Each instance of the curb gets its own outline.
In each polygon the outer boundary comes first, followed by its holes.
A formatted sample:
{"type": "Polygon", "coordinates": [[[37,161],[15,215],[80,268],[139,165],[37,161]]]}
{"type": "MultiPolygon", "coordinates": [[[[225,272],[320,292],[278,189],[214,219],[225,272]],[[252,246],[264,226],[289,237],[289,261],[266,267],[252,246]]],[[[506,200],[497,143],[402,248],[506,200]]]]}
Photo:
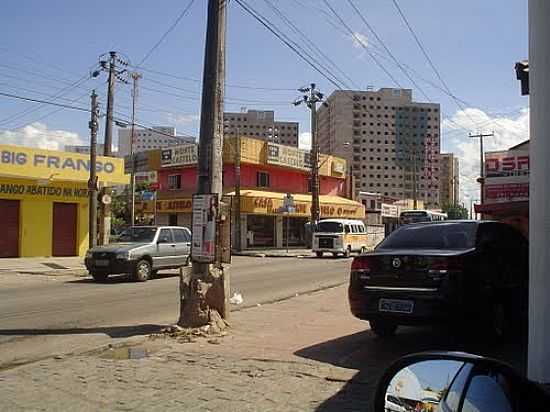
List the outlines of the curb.
{"type": "Polygon", "coordinates": [[[311,254],[298,253],[292,254],[291,253],[287,254],[264,253],[247,253],[239,252],[237,253],[233,253],[232,256],[241,256],[250,257],[267,258],[265,257],[272,258],[302,258],[307,257],[314,256],[311,252],[311,254]]]}

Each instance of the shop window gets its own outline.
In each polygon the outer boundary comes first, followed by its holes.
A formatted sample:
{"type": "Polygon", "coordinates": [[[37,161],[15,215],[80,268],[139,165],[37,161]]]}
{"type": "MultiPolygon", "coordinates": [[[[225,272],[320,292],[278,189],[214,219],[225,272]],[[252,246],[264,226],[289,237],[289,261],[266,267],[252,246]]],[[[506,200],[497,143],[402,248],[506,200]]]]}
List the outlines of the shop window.
{"type": "Polygon", "coordinates": [[[171,190],[176,190],[181,189],[181,175],[169,175],[168,178],[168,189],[171,190]]]}
{"type": "Polygon", "coordinates": [[[257,172],[257,187],[270,187],[270,177],[269,173],[265,172],[257,172]]]}

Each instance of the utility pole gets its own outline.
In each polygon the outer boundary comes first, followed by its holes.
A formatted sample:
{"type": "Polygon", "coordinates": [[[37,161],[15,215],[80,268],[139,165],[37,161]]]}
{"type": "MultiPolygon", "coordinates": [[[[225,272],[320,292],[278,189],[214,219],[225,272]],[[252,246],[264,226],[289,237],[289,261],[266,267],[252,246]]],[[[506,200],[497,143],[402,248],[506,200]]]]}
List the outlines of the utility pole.
{"type": "MultiPolygon", "coordinates": [[[[125,69],[117,70],[117,62],[123,66],[127,66],[128,62],[120,59],[115,51],[109,51],[109,56],[107,60],[100,60],[100,69],[93,72],[92,77],[98,77],[102,71],[108,72],[108,84],[107,107],[104,144],[104,156],[108,157],[112,157],[112,140],[113,120],[114,102],[115,86],[117,80],[127,83],[127,80],[121,76],[128,71],[125,69]]],[[[111,227],[111,207],[107,199],[111,196],[112,190],[108,187],[102,187],[102,201],[100,207],[101,216],[100,223],[100,244],[104,245],[109,243],[111,227]]]]}
{"type": "Polygon", "coordinates": [[[89,197],[89,249],[97,245],[97,171],[96,167],[97,149],[97,136],[99,112],[99,106],[97,102],[97,95],[93,89],[91,96],[91,119],[89,123],[90,135],[90,175],[88,183],[89,197]]]}
{"type": "MultiPolygon", "coordinates": [[[[199,143],[198,176],[197,182],[198,194],[218,194],[218,203],[215,210],[220,210],[219,202],[222,194],[223,142],[223,100],[225,68],[225,30],[227,0],[208,0],[206,40],[205,50],[199,143]]],[[[220,261],[214,266],[208,263],[199,262],[192,254],[193,261],[191,273],[182,270],[180,278],[180,316],[178,324],[185,327],[196,327],[215,322],[219,326],[223,322],[220,317],[229,318],[229,278],[220,261]],[[205,294],[211,288],[213,293],[205,294]]],[[[221,250],[221,237],[218,231],[214,248],[216,257],[221,250]]],[[[203,205],[203,209],[210,209],[208,205],[203,205]]],[[[208,214],[209,210],[204,210],[203,213],[208,214]]]]}
{"type": "Polygon", "coordinates": [[[417,180],[417,156],[416,143],[414,143],[413,148],[414,146],[413,153],[412,177],[413,191],[413,209],[417,211],[418,205],[417,180]]]}
{"type": "Polygon", "coordinates": [[[484,188],[485,179],[484,160],[484,148],[483,139],[486,137],[494,137],[494,133],[487,134],[481,133],[476,134],[469,134],[469,138],[480,138],[480,178],[477,180],[480,184],[480,203],[483,204],[485,199],[484,188]]]}
{"type": "Polygon", "coordinates": [[[328,107],[328,103],[324,102],[324,95],[315,88],[315,84],[311,83],[309,87],[303,87],[297,90],[305,95],[300,98],[295,100],[293,104],[296,106],[305,103],[311,112],[311,191],[312,195],[311,210],[311,221],[312,227],[314,229],[320,218],[320,206],[319,197],[320,193],[319,182],[319,144],[317,136],[317,129],[316,125],[317,115],[316,117],[317,103],[321,102],[328,107]]]}
{"type": "Polygon", "coordinates": [[[235,171],[235,202],[234,206],[235,216],[236,232],[235,241],[236,245],[235,250],[240,251],[241,247],[242,234],[240,217],[241,213],[241,209],[240,205],[241,201],[241,143],[240,128],[238,128],[236,142],[235,158],[234,163],[235,171]]]}
{"type": "Polygon", "coordinates": [[[132,99],[132,119],[130,145],[131,170],[130,191],[130,197],[131,195],[130,204],[131,226],[135,225],[135,171],[136,161],[134,152],[135,130],[135,117],[136,105],[138,89],[138,81],[142,76],[137,72],[133,72],[131,76],[133,80],[132,99]]]}

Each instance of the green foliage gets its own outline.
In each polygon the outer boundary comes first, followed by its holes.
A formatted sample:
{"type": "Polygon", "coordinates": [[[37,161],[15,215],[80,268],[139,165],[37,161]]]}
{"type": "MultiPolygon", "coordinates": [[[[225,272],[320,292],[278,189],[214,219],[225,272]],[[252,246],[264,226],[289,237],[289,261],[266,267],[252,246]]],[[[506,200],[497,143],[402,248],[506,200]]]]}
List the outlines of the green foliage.
{"type": "Polygon", "coordinates": [[[467,209],[461,205],[457,204],[448,204],[443,206],[442,211],[448,214],[448,219],[458,220],[456,219],[467,219],[469,218],[469,214],[467,209]]]}

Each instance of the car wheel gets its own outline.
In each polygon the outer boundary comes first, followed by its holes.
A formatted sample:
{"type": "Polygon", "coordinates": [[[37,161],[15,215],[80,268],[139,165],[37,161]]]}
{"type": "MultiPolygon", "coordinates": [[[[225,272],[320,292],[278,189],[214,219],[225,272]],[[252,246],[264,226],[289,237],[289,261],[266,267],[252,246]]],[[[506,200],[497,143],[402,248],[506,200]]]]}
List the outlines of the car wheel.
{"type": "Polygon", "coordinates": [[[323,256],[323,252],[318,251],[314,253],[316,254],[316,256],[320,258],[321,257],[323,256]]]}
{"type": "Polygon", "coordinates": [[[333,252],[332,254],[334,258],[338,257],[338,253],[337,252],[333,252]]]}
{"type": "Polygon", "coordinates": [[[136,281],[143,282],[147,281],[151,276],[152,274],[152,270],[151,263],[147,260],[144,259],[137,262],[133,275],[133,279],[136,281]]]}
{"type": "Polygon", "coordinates": [[[349,258],[351,254],[351,246],[348,246],[345,251],[344,253],[344,257],[349,258]]]}
{"type": "Polygon", "coordinates": [[[366,247],[361,247],[360,253],[361,255],[365,253],[366,253],[367,250],[366,247]]]}
{"type": "Polygon", "coordinates": [[[109,275],[108,273],[102,272],[92,272],[90,273],[94,280],[94,281],[98,282],[102,282],[106,281],[109,275]]]}
{"type": "Polygon", "coordinates": [[[381,320],[371,320],[369,322],[371,330],[379,337],[383,338],[390,337],[394,335],[398,327],[398,325],[392,322],[381,320]]]}
{"type": "Polygon", "coordinates": [[[191,262],[191,258],[189,254],[189,257],[188,255],[185,261],[185,265],[183,266],[190,266],[191,262]]]}

